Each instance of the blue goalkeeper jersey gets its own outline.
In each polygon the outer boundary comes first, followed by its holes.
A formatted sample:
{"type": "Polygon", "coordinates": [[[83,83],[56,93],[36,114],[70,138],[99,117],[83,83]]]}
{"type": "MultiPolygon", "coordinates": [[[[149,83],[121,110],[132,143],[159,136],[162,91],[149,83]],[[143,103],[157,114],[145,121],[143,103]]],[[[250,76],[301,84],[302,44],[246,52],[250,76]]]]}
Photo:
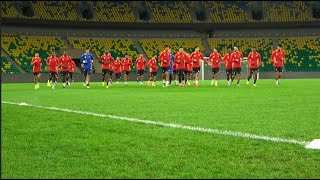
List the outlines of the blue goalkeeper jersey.
{"type": "Polygon", "coordinates": [[[173,69],[174,59],[174,55],[172,54],[170,54],[170,71],[169,69],[170,74],[173,74],[173,69]]]}
{"type": "Polygon", "coordinates": [[[87,54],[85,53],[81,56],[81,60],[80,58],[82,65],[83,63],[84,67],[83,65],[84,69],[88,69],[92,68],[93,55],[91,53],[87,54]]]}

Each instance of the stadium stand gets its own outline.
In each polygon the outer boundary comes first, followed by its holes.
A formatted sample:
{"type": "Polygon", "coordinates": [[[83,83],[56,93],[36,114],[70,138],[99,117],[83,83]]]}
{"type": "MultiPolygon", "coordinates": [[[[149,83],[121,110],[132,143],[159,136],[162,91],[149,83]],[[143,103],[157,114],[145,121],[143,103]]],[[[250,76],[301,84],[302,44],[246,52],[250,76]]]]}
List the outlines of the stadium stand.
{"type": "Polygon", "coordinates": [[[30,64],[32,57],[34,57],[35,52],[39,52],[40,57],[43,59],[43,64],[42,66],[43,72],[47,72],[47,67],[45,61],[46,59],[53,50],[57,50],[63,48],[67,47],[66,46],[58,37],[45,37],[23,36],[2,36],[1,46],[5,52],[27,72],[32,72],[32,68],[30,64]]]}
{"type": "Polygon", "coordinates": [[[5,18],[14,18],[21,17],[18,14],[17,10],[14,7],[13,2],[7,1],[2,1],[1,4],[1,16],[5,18]]]}
{"type": "Polygon", "coordinates": [[[270,61],[270,57],[273,49],[273,41],[270,39],[208,39],[208,41],[211,51],[215,48],[219,50],[221,54],[225,55],[227,53],[227,49],[231,47],[232,51],[234,46],[237,46],[242,53],[243,53],[244,57],[247,57],[251,50],[252,46],[256,47],[262,58],[261,71],[272,71],[273,69],[272,65],[270,61]]]}
{"type": "Polygon", "coordinates": [[[217,23],[241,23],[248,22],[249,20],[246,10],[249,9],[251,4],[245,1],[202,1],[201,3],[207,8],[210,14],[212,22],[217,23]]]}
{"type": "Polygon", "coordinates": [[[191,11],[190,7],[191,7],[193,2],[191,0],[187,3],[186,3],[182,1],[145,1],[147,6],[150,8],[154,18],[151,22],[168,23],[190,23],[192,22],[191,11]]]}
{"type": "Polygon", "coordinates": [[[127,1],[83,1],[83,4],[87,4],[92,7],[93,12],[95,12],[96,16],[93,20],[95,21],[110,22],[133,22],[137,20],[134,16],[132,8],[133,8],[135,2],[127,1]]]}
{"type": "Polygon", "coordinates": [[[32,5],[34,6],[34,9],[37,14],[38,15],[34,17],[37,19],[56,20],[69,20],[74,21],[79,20],[79,16],[76,11],[76,7],[78,6],[78,2],[76,1],[32,1],[32,5]]]}
{"type": "Polygon", "coordinates": [[[4,73],[21,73],[6,57],[1,57],[1,72],[4,73]]]}
{"type": "Polygon", "coordinates": [[[200,39],[140,39],[139,41],[142,47],[146,53],[149,59],[150,58],[151,58],[153,54],[158,54],[158,56],[162,50],[163,52],[165,44],[166,45],[169,45],[171,48],[173,54],[174,54],[179,51],[180,46],[184,47],[185,51],[192,53],[194,50],[195,46],[199,45],[200,49],[200,50],[202,53],[205,49],[203,45],[202,44],[202,40],[200,39]]]}
{"type": "Polygon", "coordinates": [[[285,47],[286,58],[287,57],[286,65],[285,67],[287,71],[319,71],[320,69],[320,56],[319,51],[320,39],[319,37],[317,38],[282,38],[278,41],[285,47]]]}
{"type": "Polygon", "coordinates": [[[90,38],[80,38],[70,37],[69,36],[68,41],[73,48],[76,49],[85,51],[85,48],[89,47],[92,51],[92,52],[96,54],[98,58],[104,53],[104,49],[108,49],[114,58],[118,57],[123,58],[127,52],[132,59],[134,63],[137,57],[138,59],[139,53],[132,40],[128,39],[110,39],[90,38]]]}
{"type": "Polygon", "coordinates": [[[310,21],[314,19],[309,15],[308,7],[310,7],[311,6],[310,1],[262,1],[264,9],[265,9],[265,16],[264,20],[261,21],[266,22],[281,22],[300,21],[310,21]]]}

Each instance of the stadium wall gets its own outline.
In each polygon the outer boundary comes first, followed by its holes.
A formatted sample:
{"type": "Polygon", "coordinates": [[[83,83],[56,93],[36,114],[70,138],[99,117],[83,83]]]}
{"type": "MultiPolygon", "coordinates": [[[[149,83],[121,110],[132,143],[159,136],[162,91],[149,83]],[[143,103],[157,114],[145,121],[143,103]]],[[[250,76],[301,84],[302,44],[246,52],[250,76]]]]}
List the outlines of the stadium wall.
{"type": "MultiPolygon", "coordinates": [[[[33,81],[33,74],[31,73],[19,74],[3,74],[2,72],[1,77],[1,83],[32,83],[33,81]]],[[[316,78],[320,78],[320,72],[284,72],[283,75],[282,79],[297,79],[316,78]]],[[[262,79],[274,79],[274,73],[272,72],[260,72],[259,74],[259,78],[262,79]]],[[[93,73],[95,74],[91,74],[91,81],[94,82],[101,82],[101,73],[93,73]]],[[[75,82],[82,82],[83,80],[83,74],[79,73],[75,73],[74,76],[75,82]]],[[[45,83],[50,75],[47,73],[43,73],[41,77],[41,82],[45,83]]],[[[130,81],[135,81],[137,76],[136,72],[132,72],[130,75],[130,81]]],[[[220,75],[220,79],[225,80],[226,78],[225,72],[222,72],[218,75],[220,75]]],[[[205,73],[205,80],[207,80],[211,79],[211,73],[205,73]]],[[[149,73],[147,72],[144,77],[145,81],[147,81],[149,77],[149,73]]],[[[161,73],[158,72],[157,79],[159,81],[161,81],[161,73]]],[[[59,77],[58,82],[61,83],[62,81],[60,74],[59,77]]],[[[245,79],[246,74],[243,74],[241,78],[241,79],[245,79]]],[[[121,82],[123,82],[123,74],[120,81],[121,82]]]]}

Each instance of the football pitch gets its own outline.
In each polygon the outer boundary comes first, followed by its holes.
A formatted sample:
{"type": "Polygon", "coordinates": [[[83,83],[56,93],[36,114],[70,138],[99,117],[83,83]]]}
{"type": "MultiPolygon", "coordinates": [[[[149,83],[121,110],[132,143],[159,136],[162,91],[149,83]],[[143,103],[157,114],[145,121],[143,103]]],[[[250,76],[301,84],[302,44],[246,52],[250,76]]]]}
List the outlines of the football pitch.
{"type": "Polygon", "coordinates": [[[147,87],[145,81],[143,88],[133,81],[125,88],[123,81],[118,85],[114,82],[109,90],[96,81],[89,90],[80,83],[75,83],[63,90],[61,82],[53,90],[42,82],[39,89],[35,91],[33,83],[1,84],[2,105],[1,109],[2,120],[1,124],[2,148],[2,178],[320,178],[320,150],[306,149],[305,144],[315,139],[320,139],[320,79],[282,79],[279,86],[275,86],[275,80],[258,80],[257,87],[252,86],[252,80],[248,86],[243,79],[239,88],[235,84],[228,88],[226,80],[221,80],[218,87],[211,86],[209,81],[199,81],[199,87],[177,87],[163,88],[161,82],[157,81],[157,87],[147,87]]]}

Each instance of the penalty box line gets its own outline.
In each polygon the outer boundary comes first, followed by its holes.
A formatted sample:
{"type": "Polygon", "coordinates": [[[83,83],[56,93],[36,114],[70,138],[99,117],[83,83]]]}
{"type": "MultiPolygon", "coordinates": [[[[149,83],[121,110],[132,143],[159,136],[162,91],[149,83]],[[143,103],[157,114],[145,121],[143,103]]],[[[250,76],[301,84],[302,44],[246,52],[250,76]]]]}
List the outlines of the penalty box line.
{"type": "Polygon", "coordinates": [[[225,135],[250,139],[262,140],[282,143],[295,144],[306,146],[309,142],[305,141],[291,139],[287,139],[276,137],[271,137],[260,135],[248,133],[238,132],[226,130],[222,130],[207,128],[197,127],[179,124],[173,123],[167,123],[148,120],[144,120],[135,118],[124,117],[104,114],[97,113],[91,112],[87,112],[75,110],[61,108],[53,107],[49,107],[29,104],[25,103],[21,103],[2,101],[2,103],[7,104],[15,105],[32,107],[42,109],[47,109],[57,111],[67,112],[86,115],[98,117],[110,118],[113,119],[138,123],[148,124],[166,127],[169,127],[178,129],[182,129],[200,132],[208,133],[212,134],[225,135]]]}

